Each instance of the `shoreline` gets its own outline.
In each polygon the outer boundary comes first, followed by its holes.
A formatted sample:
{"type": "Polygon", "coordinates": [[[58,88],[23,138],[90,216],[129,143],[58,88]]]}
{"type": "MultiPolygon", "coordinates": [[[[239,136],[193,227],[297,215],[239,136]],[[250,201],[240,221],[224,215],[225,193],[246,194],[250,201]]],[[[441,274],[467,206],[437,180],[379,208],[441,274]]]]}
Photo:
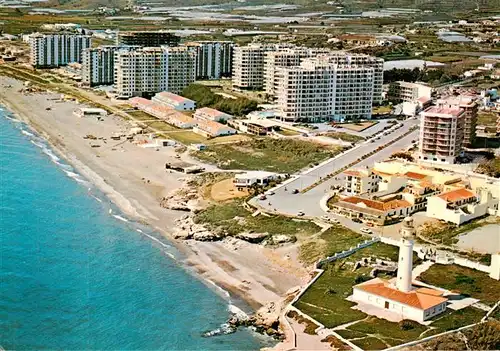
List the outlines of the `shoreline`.
{"type": "Polygon", "coordinates": [[[180,265],[231,304],[244,305],[243,309],[256,311],[262,306],[282,300],[288,291],[304,284],[308,279],[308,272],[300,263],[287,261],[283,252],[240,241],[202,242],[176,240],[170,235],[176,219],[187,213],[167,210],[159,206],[159,199],[179,188],[184,175],[166,173],[164,167],[165,159],[170,157],[175,160],[174,150],[156,152],[127,143],[117,147],[101,144],[99,148],[90,147],[89,142],[84,136],[89,134],[100,135],[105,131],[107,137],[120,128],[129,127],[127,122],[120,117],[109,115],[102,122],[73,116],[72,111],[80,105],[74,102],[55,103],[55,94],[48,92],[24,94],[18,91],[22,86],[22,82],[4,76],[5,80],[0,86],[0,102],[17,117],[42,137],[55,152],[101,192],[128,217],[135,222],[146,225],[163,238],[183,255],[178,261],[180,265]],[[51,107],[46,113],[46,106],[51,107]]]}
{"type": "MultiPolygon", "coordinates": [[[[54,153],[72,167],[84,180],[88,182],[106,197],[106,201],[117,207],[120,212],[113,215],[118,215],[123,214],[126,218],[125,222],[135,226],[142,225],[148,227],[160,237],[169,243],[164,243],[159,239],[135,228],[138,234],[145,236],[161,245],[168,245],[175,248],[182,256],[177,258],[168,256],[180,264],[178,265],[201,282],[232,305],[236,301],[236,307],[241,307],[248,311],[248,307],[253,309],[254,301],[248,300],[238,294],[237,290],[222,282],[215,282],[209,279],[205,279],[198,272],[197,266],[188,261],[188,257],[193,253],[189,246],[173,239],[165,229],[153,225],[148,218],[140,214],[134,206],[120,193],[109,184],[98,174],[87,166],[76,157],[68,152],[60,142],[54,143],[52,138],[41,127],[36,125],[31,119],[18,111],[0,96],[0,106],[4,106],[5,109],[15,117],[15,119],[26,126],[46,143],[54,153]],[[234,302],[232,298],[237,299],[234,302]]],[[[89,192],[89,195],[100,202],[102,199],[89,192]]]]}

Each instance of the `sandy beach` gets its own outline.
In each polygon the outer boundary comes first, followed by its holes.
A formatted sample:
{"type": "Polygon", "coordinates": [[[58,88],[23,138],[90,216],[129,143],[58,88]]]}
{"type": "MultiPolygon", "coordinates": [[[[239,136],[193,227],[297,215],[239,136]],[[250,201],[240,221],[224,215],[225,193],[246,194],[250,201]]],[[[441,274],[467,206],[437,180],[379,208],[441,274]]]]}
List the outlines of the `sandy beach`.
{"type": "Polygon", "coordinates": [[[255,309],[270,302],[279,300],[289,290],[305,283],[309,278],[307,270],[293,258],[294,247],[283,248],[275,250],[266,248],[235,239],[228,239],[218,242],[177,241],[169,237],[175,221],[186,213],[168,210],[160,206],[160,200],[165,196],[181,186],[186,175],[165,170],[165,163],[174,160],[176,153],[172,147],[165,147],[158,150],[151,148],[143,148],[126,141],[116,141],[109,139],[114,132],[126,132],[131,126],[128,122],[117,116],[106,116],[103,121],[98,121],[94,118],[79,118],[72,113],[75,109],[83,106],[73,102],[59,102],[60,94],[40,93],[21,94],[22,83],[3,76],[0,88],[0,102],[48,140],[52,147],[72,164],[80,173],[94,184],[130,218],[147,224],[156,229],[176,245],[185,255],[184,263],[202,278],[237,295],[255,309]],[[86,135],[94,135],[98,140],[86,139],[86,135]]]}

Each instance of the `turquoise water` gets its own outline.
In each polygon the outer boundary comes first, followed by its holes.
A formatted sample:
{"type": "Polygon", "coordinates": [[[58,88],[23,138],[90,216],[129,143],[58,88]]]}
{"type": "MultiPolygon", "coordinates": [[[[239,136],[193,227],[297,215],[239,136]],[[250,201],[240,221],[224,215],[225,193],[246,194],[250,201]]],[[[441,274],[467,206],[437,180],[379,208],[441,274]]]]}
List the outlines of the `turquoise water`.
{"type": "Polygon", "coordinates": [[[41,139],[31,134],[25,125],[6,118],[7,112],[0,108],[0,345],[6,349],[53,349],[80,350],[84,349],[143,350],[171,349],[180,350],[245,350],[258,349],[265,341],[247,328],[234,334],[203,338],[203,333],[220,327],[229,317],[228,302],[180,267],[174,258],[180,254],[166,243],[155,242],[146,236],[148,230],[112,215],[118,213],[107,201],[69,166],[55,156],[41,139]]]}

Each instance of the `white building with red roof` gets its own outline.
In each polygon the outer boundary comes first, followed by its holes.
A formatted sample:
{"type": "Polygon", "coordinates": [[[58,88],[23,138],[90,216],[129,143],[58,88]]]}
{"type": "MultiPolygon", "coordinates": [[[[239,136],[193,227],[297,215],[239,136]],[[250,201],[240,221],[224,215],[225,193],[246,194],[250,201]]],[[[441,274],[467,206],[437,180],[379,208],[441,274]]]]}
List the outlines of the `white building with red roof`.
{"type": "Polygon", "coordinates": [[[463,188],[459,188],[436,195],[428,198],[426,214],[429,217],[439,219],[459,225],[474,219],[488,214],[493,215],[499,215],[499,199],[493,197],[489,190],[481,188],[478,189],[478,194],[471,190],[463,188]]]}
{"type": "Polygon", "coordinates": [[[156,94],[152,99],[152,101],[165,106],[169,107],[178,111],[191,111],[195,109],[196,105],[195,101],[189,99],[179,95],[169,92],[161,92],[156,94]]]}
{"type": "Polygon", "coordinates": [[[226,122],[229,120],[233,118],[233,116],[215,109],[206,107],[201,108],[197,109],[193,116],[195,119],[202,120],[206,120],[218,122],[226,122]]]}
{"type": "Polygon", "coordinates": [[[432,288],[419,286],[418,282],[414,282],[412,278],[413,258],[413,240],[415,233],[412,218],[405,218],[401,231],[402,238],[400,244],[397,278],[390,280],[386,280],[377,278],[364,282],[353,287],[353,293],[351,300],[358,303],[357,308],[372,314],[383,315],[390,314],[398,319],[410,319],[422,323],[439,314],[445,311],[448,299],[443,296],[443,292],[432,288]],[[369,308],[365,308],[368,304],[369,308]]]}

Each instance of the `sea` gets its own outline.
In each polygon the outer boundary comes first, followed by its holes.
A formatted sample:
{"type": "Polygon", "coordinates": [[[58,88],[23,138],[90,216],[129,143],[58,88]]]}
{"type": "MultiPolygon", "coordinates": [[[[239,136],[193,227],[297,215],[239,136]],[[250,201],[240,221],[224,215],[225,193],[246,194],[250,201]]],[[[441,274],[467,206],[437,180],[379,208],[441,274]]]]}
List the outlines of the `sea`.
{"type": "Polygon", "coordinates": [[[124,215],[72,167],[52,151],[47,143],[0,105],[0,349],[34,350],[255,350],[271,344],[270,340],[246,328],[230,334],[225,323],[233,312],[242,313],[234,304],[228,294],[215,286],[211,288],[182,266],[179,252],[150,228],[133,222],[124,215]]]}

